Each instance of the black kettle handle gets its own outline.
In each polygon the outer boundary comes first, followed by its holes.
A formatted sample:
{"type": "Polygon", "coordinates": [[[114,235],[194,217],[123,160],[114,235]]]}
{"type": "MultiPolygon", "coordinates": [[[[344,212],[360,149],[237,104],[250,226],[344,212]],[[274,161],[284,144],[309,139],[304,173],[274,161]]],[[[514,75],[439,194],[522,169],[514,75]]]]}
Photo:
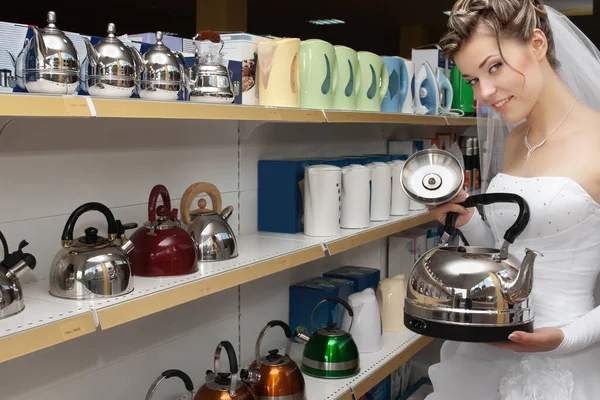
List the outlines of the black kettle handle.
{"type": "MultiPolygon", "coordinates": [[[[516,203],[519,207],[519,214],[516,220],[510,228],[505,233],[504,238],[508,243],[512,244],[517,237],[525,230],[530,218],[530,211],[527,202],[521,196],[510,193],[490,193],[486,194],[474,195],[458,205],[468,208],[478,205],[488,205],[496,203],[516,203]]],[[[459,214],[455,212],[449,212],[446,217],[444,231],[451,235],[454,233],[455,227],[459,214]]]]}
{"type": "Polygon", "coordinates": [[[319,302],[314,308],[311,314],[311,323],[312,331],[314,331],[315,330],[314,325],[314,313],[318,307],[322,304],[326,302],[335,302],[342,305],[348,312],[350,317],[351,317],[351,321],[350,326],[348,330],[349,332],[351,329],[353,320],[353,316],[354,316],[352,308],[347,302],[342,299],[338,297],[327,297],[319,302]]]}
{"type": "Polygon", "coordinates": [[[261,363],[260,348],[264,335],[268,329],[278,326],[282,328],[284,332],[287,339],[286,347],[285,352],[286,356],[289,356],[291,348],[291,340],[293,335],[291,329],[288,324],[280,320],[272,320],[266,324],[260,333],[257,339],[255,347],[255,357],[259,367],[261,363]]]}
{"type": "Polygon", "coordinates": [[[0,230],[0,241],[3,247],[3,260],[7,258],[9,254],[9,250],[7,242],[5,237],[3,233],[0,230]]]}
{"type": "Polygon", "coordinates": [[[159,377],[155,380],[149,389],[145,398],[145,400],[151,400],[157,387],[163,380],[168,379],[172,377],[177,377],[183,381],[186,389],[188,391],[190,396],[193,396],[193,383],[190,377],[184,372],[180,370],[176,369],[168,369],[170,370],[163,371],[159,377]]]}
{"type": "Polygon", "coordinates": [[[214,356],[214,372],[217,376],[220,372],[220,360],[221,350],[223,347],[226,351],[228,356],[230,369],[231,374],[233,375],[237,374],[238,370],[238,366],[236,353],[234,348],[232,344],[228,341],[221,341],[217,347],[214,356]]]}
{"type": "Polygon", "coordinates": [[[78,207],[69,217],[64,228],[61,239],[64,241],[73,241],[73,236],[74,228],[77,221],[84,213],[91,211],[98,211],[104,215],[108,223],[108,234],[115,236],[118,234],[117,224],[113,214],[107,206],[97,202],[89,202],[78,207]]]}

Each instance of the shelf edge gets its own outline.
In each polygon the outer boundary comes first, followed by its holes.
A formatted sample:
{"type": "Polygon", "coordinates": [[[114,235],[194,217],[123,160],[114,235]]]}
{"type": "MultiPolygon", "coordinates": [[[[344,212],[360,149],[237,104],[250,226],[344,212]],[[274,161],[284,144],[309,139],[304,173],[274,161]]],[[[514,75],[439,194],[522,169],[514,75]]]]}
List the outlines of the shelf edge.
{"type": "Polygon", "coordinates": [[[424,224],[435,220],[429,213],[424,213],[424,214],[402,220],[354,235],[327,243],[330,255],[334,255],[386,237],[424,224]]]}
{"type": "Polygon", "coordinates": [[[12,335],[4,337],[0,339],[0,363],[4,362],[47,348],[51,347],[70,340],[95,332],[97,329],[92,312],[90,311],[83,314],[75,316],[12,335]]]}
{"type": "Polygon", "coordinates": [[[325,257],[322,247],[318,245],[295,252],[253,264],[237,269],[160,292],[103,309],[97,310],[101,328],[105,330],[188,302],[270,275],[325,257]]]}

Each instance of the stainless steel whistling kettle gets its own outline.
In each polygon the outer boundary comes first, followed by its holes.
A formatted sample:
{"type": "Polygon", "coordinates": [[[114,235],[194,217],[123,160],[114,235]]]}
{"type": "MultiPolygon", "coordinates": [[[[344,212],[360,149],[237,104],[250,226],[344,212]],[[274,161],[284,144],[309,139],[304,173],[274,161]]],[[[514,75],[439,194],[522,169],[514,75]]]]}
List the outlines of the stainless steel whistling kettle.
{"type": "Polygon", "coordinates": [[[79,85],[80,65],[76,49],[72,42],[56,25],[56,15],[54,11],[49,11],[47,15],[48,25],[44,28],[32,27],[34,34],[32,38],[27,41],[23,50],[17,58],[13,57],[18,86],[32,93],[39,93],[67,95],[72,94],[76,91],[79,85]]]}
{"type": "Polygon", "coordinates": [[[109,23],[107,31],[108,36],[99,41],[94,47],[86,37],[83,37],[87,51],[87,57],[82,66],[82,78],[86,91],[92,96],[116,98],[129,98],[134,92],[136,86],[137,68],[135,59],[130,48],[115,36],[116,29],[114,23],[109,23]]]}
{"type": "Polygon", "coordinates": [[[184,88],[185,84],[185,59],[182,66],[179,62],[179,58],[183,59],[183,56],[174,53],[162,42],[163,34],[159,30],[156,34],[156,43],[149,48],[142,56],[136,48],[130,47],[131,51],[135,58],[136,66],[138,66],[139,84],[138,91],[140,98],[149,100],[176,101],[184,88]]]}
{"type": "Polygon", "coordinates": [[[471,196],[460,205],[467,207],[497,203],[516,203],[519,207],[519,213],[515,223],[506,231],[501,249],[465,245],[451,246],[447,241],[454,233],[458,214],[453,212],[447,214],[444,232],[439,246],[424,253],[416,263],[408,279],[404,311],[404,321],[407,328],[422,335],[450,340],[469,342],[505,342],[513,331],[533,331],[534,311],[531,306],[530,295],[533,283],[534,260],[541,253],[525,248],[525,254],[519,266],[509,254],[509,247],[527,226],[530,215],[526,201],[518,195],[509,193],[495,193],[471,196]]]}
{"type": "Polygon", "coordinates": [[[133,248],[133,244],[125,235],[125,230],[136,228],[137,224],[122,224],[120,220],[116,220],[109,208],[100,203],[92,202],[78,207],[71,215],[67,221],[62,234],[62,248],[57,253],[52,263],[50,274],[50,294],[57,297],[82,300],[90,300],[98,298],[113,297],[129,293],[134,290],[132,276],[131,267],[127,254],[133,248]],[[74,240],[73,235],[75,224],[80,216],[89,211],[97,211],[103,214],[108,223],[108,238],[99,236],[97,228],[89,227],[85,229],[85,235],[74,240]]]}
{"type": "Polygon", "coordinates": [[[151,400],[157,388],[157,386],[165,380],[174,377],[181,379],[184,383],[185,387],[188,392],[189,397],[187,398],[190,400],[193,398],[193,383],[190,377],[184,372],[180,370],[176,369],[172,369],[162,372],[161,374],[153,383],[149,389],[145,398],[145,400],[151,400]]]}
{"type": "Polygon", "coordinates": [[[230,71],[224,64],[222,54],[222,50],[224,43],[219,34],[212,31],[203,31],[194,36],[193,41],[195,48],[195,64],[190,68],[185,68],[186,72],[186,85],[188,92],[189,101],[194,102],[224,104],[233,102],[235,95],[233,88],[230,71]],[[196,43],[196,39],[203,40],[210,40],[215,43],[220,43],[222,47],[216,52],[207,51],[201,53],[196,43]]]}
{"type": "Polygon", "coordinates": [[[227,221],[233,212],[233,207],[229,206],[221,210],[222,204],[221,194],[217,187],[212,184],[204,182],[199,182],[188,187],[181,198],[180,209],[182,220],[187,226],[186,230],[191,235],[198,247],[197,257],[199,261],[219,261],[238,257],[238,250],[237,241],[234,233],[227,221]],[[212,202],[213,210],[207,209],[205,199],[200,199],[198,203],[200,209],[190,211],[190,207],[195,197],[203,193],[208,194],[212,202]]]}
{"type": "Polygon", "coordinates": [[[206,373],[205,384],[200,387],[193,400],[229,400],[233,399],[242,400],[254,400],[255,398],[248,386],[241,381],[238,376],[238,367],[236,354],[234,349],[230,342],[226,341],[221,341],[217,347],[214,356],[214,371],[208,370],[206,373]],[[228,356],[230,369],[229,373],[220,372],[220,357],[222,348],[225,348],[228,356]]]}
{"type": "Polygon", "coordinates": [[[255,396],[257,400],[305,400],[305,381],[299,366],[290,358],[292,332],[289,326],[285,322],[277,320],[272,320],[262,330],[258,336],[255,348],[255,361],[246,369],[241,370],[240,376],[244,382],[251,385],[255,396]],[[284,355],[279,354],[278,348],[269,351],[267,356],[261,357],[260,346],[265,333],[269,328],[277,326],[282,328],[287,338],[287,342],[284,355]]]}
{"type": "Polygon", "coordinates": [[[17,251],[9,254],[9,248],[4,235],[0,231],[0,238],[4,251],[4,257],[0,264],[0,319],[7,318],[20,312],[25,308],[23,292],[19,278],[28,270],[34,269],[36,265],[36,260],[34,256],[28,253],[23,253],[22,249],[29,244],[25,241],[21,241],[17,251]]]}

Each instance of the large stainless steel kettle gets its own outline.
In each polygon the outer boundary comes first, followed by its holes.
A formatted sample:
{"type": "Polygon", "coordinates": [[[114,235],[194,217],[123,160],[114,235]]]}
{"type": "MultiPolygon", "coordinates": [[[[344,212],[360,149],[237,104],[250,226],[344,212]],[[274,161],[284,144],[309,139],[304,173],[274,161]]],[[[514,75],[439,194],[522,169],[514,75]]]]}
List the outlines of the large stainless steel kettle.
{"type": "Polygon", "coordinates": [[[298,341],[305,344],[302,361],[302,370],[305,374],[316,377],[333,379],[340,378],[347,378],[356,375],[359,371],[360,365],[358,348],[350,333],[341,329],[334,323],[328,323],[326,327],[316,330],[314,328],[314,312],[320,305],[326,302],[336,302],[342,305],[347,310],[351,320],[348,332],[352,327],[352,319],[354,315],[352,308],[348,303],[337,297],[329,297],[318,303],[314,308],[311,315],[311,323],[313,332],[310,337],[302,333],[296,332],[295,336],[298,341]]]}
{"type": "Polygon", "coordinates": [[[29,244],[25,241],[21,241],[17,251],[9,254],[9,248],[4,235],[0,231],[0,238],[4,251],[4,255],[3,259],[0,263],[0,319],[7,318],[20,312],[25,308],[23,292],[19,278],[28,270],[34,269],[36,265],[36,260],[34,256],[28,253],[23,253],[22,249],[29,244]]]}
{"type": "Polygon", "coordinates": [[[82,78],[86,91],[92,96],[115,98],[129,98],[133,94],[136,87],[136,80],[137,76],[136,69],[136,62],[131,50],[120,40],[115,35],[116,30],[114,23],[109,23],[107,31],[108,35],[93,46],[87,37],[82,37],[86,46],[87,52],[87,57],[82,66],[82,78]]]}
{"type": "Polygon", "coordinates": [[[74,93],[79,85],[80,64],[74,43],[56,26],[56,15],[54,11],[49,11],[47,15],[48,25],[44,28],[32,27],[34,35],[25,45],[24,49],[14,61],[15,67],[15,74],[18,78],[17,84],[31,93],[39,93],[69,95],[74,93]]]}
{"type": "Polygon", "coordinates": [[[424,253],[416,263],[408,279],[407,292],[404,308],[404,319],[406,327],[415,332],[427,336],[465,342],[493,342],[506,341],[512,331],[533,331],[534,311],[531,307],[530,295],[533,283],[534,260],[540,254],[533,250],[525,249],[525,254],[519,266],[509,254],[509,247],[527,226],[530,216],[527,202],[518,195],[509,193],[473,195],[460,205],[464,207],[508,202],[519,204],[519,213],[515,223],[506,231],[501,249],[465,245],[451,246],[447,241],[454,233],[457,213],[448,213],[440,246],[424,253]]]}
{"type": "Polygon", "coordinates": [[[238,372],[238,367],[236,354],[234,349],[230,342],[226,341],[221,341],[217,347],[214,356],[214,371],[208,370],[206,373],[205,384],[200,387],[193,400],[254,400],[255,398],[248,386],[239,379],[238,372]],[[230,369],[229,373],[220,372],[220,357],[222,348],[225,348],[228,356],[230,369]]]}
{"type": "Polygon", "coordinates": [[[244,382],[251,384],[257,400],[305,400],[305,381],[302,373],[299,367],[290,357],[292,333],[291,329],[284,321],[274,320],[268,323],[262,330],[258,336],[255,348],[255,361],[245,370],[241,370],[241,377],[244,382]],[[284,355],[279,354],[279,349],[274,349],[269,351],[267,356],[261,357],[260,345],[265,334],[268,329],[277,326],[282,328],[287,338],[287,342],[284,355]]]}
{"type": "Polygon", "coordinates": [[[101,203],[91,202],[78,207],[71,215],[67,221],[62,234],[62,247],[57,253],[52,263],[50,273],[50,294],[57,297],[82,300],[89,300],[100,298],[113,297],[129,293],[134,290],[131,268],[127,254],[133,248],[133,244],[125,235],[125,230],[136,228],[137,224],[122,224],[120,220],[116,220],[110,209],[101,203]],[[98,236],[98,229],[94,227],[85,228],[85,235],[74,240],[73,233],[75,225],[79,217],[88,211],[98,211],[104,215],[108,223],[108,238],[98,236]]]}
{"type": "Polygon", "coordinates": [[[204,182],[199,182],[188,187],[181,198],[180,208],[182,220],[187,226],[187,230],[194,240],[198,247],[197,257],[199,261],[219,261],[238,257],[238,249],[236,237],[227,221],[233,212],[233,206],[228,206],[221,210],[222,200],[220,192],[215,185],[204,182]],[[198,200],[199,209],[189,211],[195,197],[203,193],[208,194],[212,202],[213,211],[206,208],[206,200],[202,199],[198,200]]]}

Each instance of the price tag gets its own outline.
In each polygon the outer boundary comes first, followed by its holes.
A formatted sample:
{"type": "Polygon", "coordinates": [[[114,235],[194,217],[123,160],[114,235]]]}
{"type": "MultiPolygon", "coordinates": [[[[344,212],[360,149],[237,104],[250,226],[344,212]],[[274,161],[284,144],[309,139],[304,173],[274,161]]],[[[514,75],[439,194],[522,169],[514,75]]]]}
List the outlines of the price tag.
{"type": "Polygon", "coordinates": [[[76,338],[85,334],[85,332],[78,322],[75,321],[71,322],[66,322],[60,325],[61,332],[64,339],[67,340],[76,338]]]}

